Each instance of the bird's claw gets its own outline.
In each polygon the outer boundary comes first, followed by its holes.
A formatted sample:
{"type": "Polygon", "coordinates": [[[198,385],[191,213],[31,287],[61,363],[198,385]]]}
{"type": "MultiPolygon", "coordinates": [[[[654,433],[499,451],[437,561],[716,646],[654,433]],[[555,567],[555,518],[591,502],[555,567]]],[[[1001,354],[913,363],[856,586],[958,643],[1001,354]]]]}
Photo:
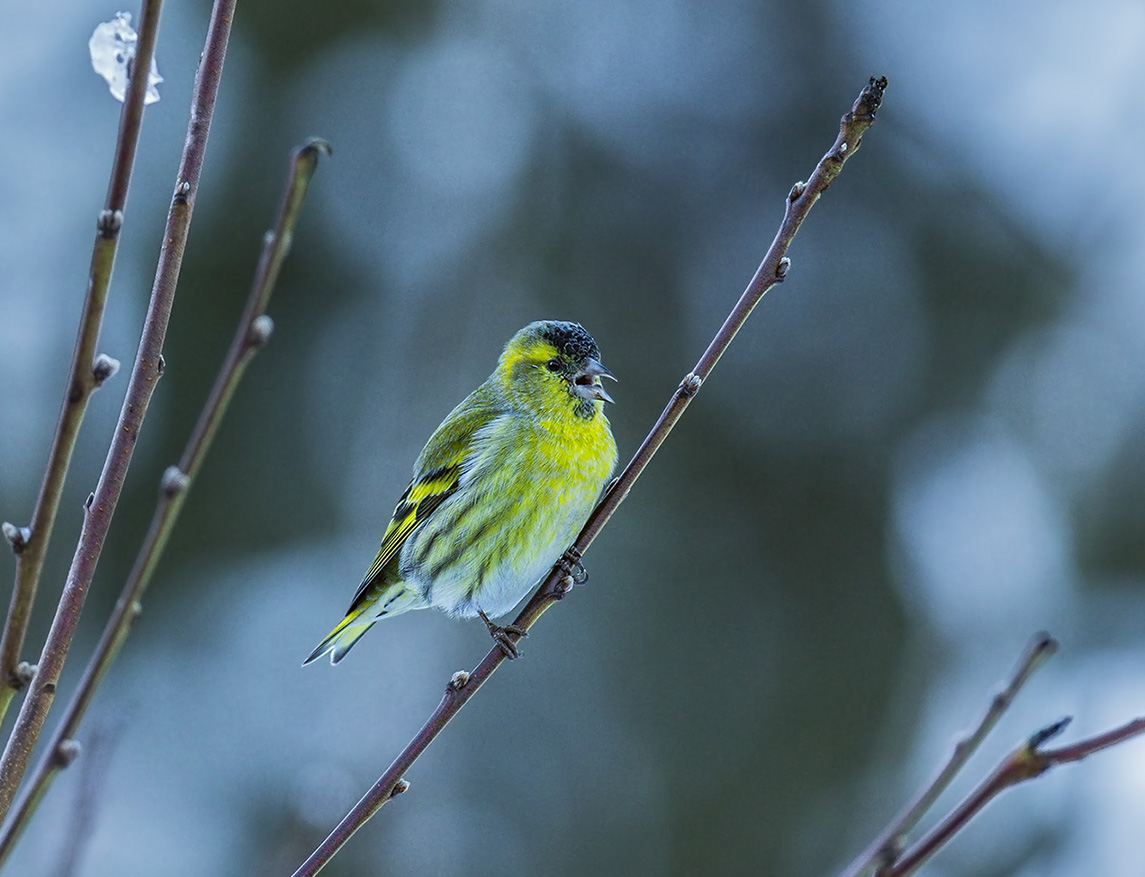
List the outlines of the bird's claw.
{"type": "Polygon", "coordinates": [[[582,553],[575,545],[569,547],[563,554],[558,562],[559,567],[571,578],[574,585],[584,585],[588,580],[588,573],[581,559],[582,553]]]}
{"type": "Polygon", "coordinates": [[[490,635],[507,659],[514,660],[519,657],[520,652],[516,642],[510,637],[516,635],[519,639],[529,636],[526,630],[514,624],[506,625],[498,625],[491,621],[483,611],[479,611],[479,615],[486,625],[490,635]]]}

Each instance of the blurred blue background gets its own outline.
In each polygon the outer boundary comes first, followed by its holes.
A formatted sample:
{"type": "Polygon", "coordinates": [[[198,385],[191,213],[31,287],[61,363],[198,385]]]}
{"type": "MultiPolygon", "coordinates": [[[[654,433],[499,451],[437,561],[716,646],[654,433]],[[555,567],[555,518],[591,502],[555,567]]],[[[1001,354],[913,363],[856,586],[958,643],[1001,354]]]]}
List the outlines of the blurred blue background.
{"type": "MultiPolygon", "coordinates": [[[[483,626],[421,612],[379,625],[338,668],[298,664],[345,610],[424,439],[449,409],[491,370],[504,340],[534,318],[578,319],[594,334],[619,383],[610,415],[626,460],[740,293],[774,234],[789,186],[808,175],[869,74],[889,76],[888,100],[862,151],[817,207],[793,246],[790,278],[767,297],[587,560],[592,581],[542,620],[517,663],[504,668],[408,774],[413,788],[359,833],[324,874],[829,874],[856,854],[948,753],[1037,629],[1051,630],[1064,648],[1025,691],[947,805],[1017,740],[1067,713],[1071,740],[1139,715],[1145,702],[1145,247],[1142,82],[1145,6],[1129,0],[936,4],[753,0],[595,2],[247,0],[240,3],[160,383],[62,688],[73,686],[143,536],[163,468],[177,459],[228,343],[295,143],[312,134],[331,140],[272,306],[276,335],[248,372],[128,643],[84,725],[89,754],[57,781],[8,871],[51,875],[81,809],[94,819],[82,833],[82,875],[274,875],[290,873],[422,724],[453,670],[474,665],[490,645],[483,626]]],[[[0,60],[0,518],[29,519],[67,370],[120,111],[87,61],[87,37],[118,8],[64,0],[22,7],[20,31],[0,60]]],[[[1137,741],[1008,794],[924,870],[930,875],[1140,875],[1145,747],[1137,741]]],[[[158,49],[162,99],[147,114],[101,348],[129,365],[147,300],[209,5],[168,3],[158,49]]],[[[127,382],[124,372],[91,400],[30,636],[42,640],[127,382]]]]}

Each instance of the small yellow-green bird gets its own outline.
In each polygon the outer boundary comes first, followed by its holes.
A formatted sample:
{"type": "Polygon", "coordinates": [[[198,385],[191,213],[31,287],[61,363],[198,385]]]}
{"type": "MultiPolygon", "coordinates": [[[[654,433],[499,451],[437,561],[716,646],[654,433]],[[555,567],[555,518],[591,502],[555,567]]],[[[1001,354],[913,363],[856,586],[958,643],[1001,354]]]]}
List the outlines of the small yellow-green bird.
{"type": "Polygon", "coordinates": [[[612,400],[601,384],[601,377],[616,378],[601,363],[597,343],[579,323],[539,320],[518,331],[505,347],[494,373],[448,415],[430,438],[414,464],[413,479],[400,498],[382,538],[380,550],[365,575],[344,619],[319,643],[304,664],[327,654],[336,665],[379,618],[433,606],[459,617],[481,616],[504,649],[513,649],[498,626],[489,621],[510,611],[567,550],[598,500],[615,466],[618,451],[603,406],[612,400]]]}

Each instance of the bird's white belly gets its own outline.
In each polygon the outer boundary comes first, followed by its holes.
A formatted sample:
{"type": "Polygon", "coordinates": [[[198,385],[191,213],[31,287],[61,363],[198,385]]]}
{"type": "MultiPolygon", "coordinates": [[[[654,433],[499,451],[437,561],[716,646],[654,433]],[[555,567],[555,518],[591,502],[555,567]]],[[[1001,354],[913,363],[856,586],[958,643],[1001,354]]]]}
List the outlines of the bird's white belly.
{"type": "Polygon", "coordinates": [[[566,538],[554,539],[539,550],[530,562],[520,567],[507,560],[490,569],[483,579],[479,588],[470,594],[473,579],[471,575],[444,574],[434,582],[430,593],[433,604],[455,615],[472,618],[481,610],[494,619],[511,611],[533,588],[549,570],[575,537],[575,532],[566,538]]]}
{"type": "MultiPolygon", "coordinates": [[[[595,494],[574,490],[543,506],[548,512],[539,516],[523,514],[498,514],[500,525],[485,532],[479,543],[465,549],[452,561],[435,570],[432,562],[417,563],[413,559],[423,555],[416,530],[407,544],[410,554],[407,559],[403,550],[402,576],[430,604],[457,616],[475,617],[479,610],[494,618],[506,614],[525,597],[571,544],[595,501],[595,494]]],[[[479,520],[473,523],[476,530],[482,524],[479,520]]]]}

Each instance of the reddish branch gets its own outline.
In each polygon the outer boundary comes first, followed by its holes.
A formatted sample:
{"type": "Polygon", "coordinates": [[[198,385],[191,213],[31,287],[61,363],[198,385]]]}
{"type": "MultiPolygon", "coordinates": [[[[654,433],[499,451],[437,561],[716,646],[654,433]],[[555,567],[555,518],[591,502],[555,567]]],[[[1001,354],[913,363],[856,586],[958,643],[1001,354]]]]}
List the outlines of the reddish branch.
{"type": "MultiPolygon", "coordinates": [[[[80,538],[36,673],[0,760],[0,818],[6,817],[47,715],[126,477],[141,426],[163,366],[161,354],[185,248],[230,31],[236,0],[215,0],[207,40],[195,80],[189,124],[169,212],[153,288],[136,357],[125,398],[99,482],[86,504],[80,538]]],[[[149,70],[137,56],[140,69],[149,70]]]]}
{"type": "MultiPolygon", "coordinates": [[[[107,368],[95,368],[95,353],[111,279],[144,110],[148,76],[131,76],[126,92],[104,209],[100,212],[89,274],[88,287],[67,385],[42,483],[29,527],[4,527],[17,558],[15,582],[0,646],[0,720],[2,720],[15,693],[25,685],[31,674],[19,671],[20,655],[73,450],[90,396],[111,373],[107,368]]],[[[162,0],[144,0],[132,69],[149,71],[156,44],[162,0]]]]}
{"type": "Polygon", "coordinates": [[[1070,722],[1068,717],[1037,733],[1007,756],[983,782],[939,824],[895,861],[879,870],[880,877],[903,877],[913,873],[962,829],[992,800],[1006,790],[1023,782],[1034,779],[1056,766],[1080,761],[1095,753],[1145,733],[1145,717],[1139,717],[1119,727],[1068,746],[1047,750],[1040,748],[1044,743],[1061,733],[1070,722]]]}

